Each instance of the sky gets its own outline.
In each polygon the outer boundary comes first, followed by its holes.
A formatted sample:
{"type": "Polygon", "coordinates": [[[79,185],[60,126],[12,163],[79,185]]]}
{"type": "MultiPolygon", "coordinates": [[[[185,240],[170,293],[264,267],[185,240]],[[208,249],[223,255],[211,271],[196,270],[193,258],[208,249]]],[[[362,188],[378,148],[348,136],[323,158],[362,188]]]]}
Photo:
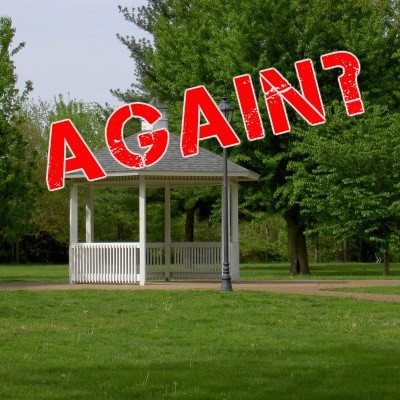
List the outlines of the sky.
{"type": "Polygon", "coordinates": [[[130,8],[147,4],[145,0],[0,0],[0,15],[11,16],[16,33],[13,44],[15,48],[20,42],[26,42],[26,46],[14,57],[20,89],[26,80],[32,80],[34,88],[31,98],[51,101],[59,94],[87,102],[97,102],[104,105],[107,101],[110,105],[118,106],[120,102],[110,93],[110,89],[128,89],[134,80],[135,65],[128,50],[117,38],[116,34],[144,37],[146,33],[137,28],[133,23],[126,21],[118,9],[118,4],[130,8]]]}

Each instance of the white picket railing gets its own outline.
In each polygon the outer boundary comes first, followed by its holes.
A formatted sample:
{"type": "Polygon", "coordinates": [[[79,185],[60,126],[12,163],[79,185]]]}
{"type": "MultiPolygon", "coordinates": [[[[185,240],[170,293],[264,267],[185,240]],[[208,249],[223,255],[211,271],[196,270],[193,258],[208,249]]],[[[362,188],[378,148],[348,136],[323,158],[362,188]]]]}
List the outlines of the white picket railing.
{"type": "Polygon", "coordinates": [[[173,265],[171,269],[171,279],[220,279],[221,275],[221,244],[218,242],[187,242],[185,243],[172,243],[171,248],[173,252],[173,265]]]}
{"type": "Polygon", "coordinates": [[[165,280],[165,248],[164,243],[147,243],[146,248],[146,280],[165,280]]]}
{"type": "MultiPolygon", "coordinates": [[[[70,280],[74,283],[119,283],[123,284],[136,283],[139,279],[139,243],[79,243],[70,245],[70,280]]],[[[146,280],[157,280],[169,278],[176,279],[219,279],[221,274],[221,244],[212,242],[195,242],[191,243],[171,243],[171,253],[172,259],[170,263],[169,276],[167,276],[164,243],[147,243],[146,248],[146,280]]]]}
{"type": "Polygon", "coordinates": [[[139,243],[79,243],[70,245],[70,280],[74,283],[136,283],[138,279],[139,267],[139,243]]]}

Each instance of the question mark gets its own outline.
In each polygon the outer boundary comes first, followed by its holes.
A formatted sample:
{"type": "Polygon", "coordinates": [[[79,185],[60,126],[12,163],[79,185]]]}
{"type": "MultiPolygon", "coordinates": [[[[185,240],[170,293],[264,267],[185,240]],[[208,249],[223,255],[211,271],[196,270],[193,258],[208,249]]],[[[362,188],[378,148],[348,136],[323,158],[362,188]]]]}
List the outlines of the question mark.
{"type": "Polygon", "coordinates": [[[324,69],[329,69],[339,67],[343,69],[343,73],[338,78],[339,85],[341,90],[347,113],[350,116],[364,113],[363,104],[357,82],[357,77],[360,71],[360,63],[357,57],[352,53],[345,51],[338,51],[327,54],[321,56],[321,62],[324,69]]]}

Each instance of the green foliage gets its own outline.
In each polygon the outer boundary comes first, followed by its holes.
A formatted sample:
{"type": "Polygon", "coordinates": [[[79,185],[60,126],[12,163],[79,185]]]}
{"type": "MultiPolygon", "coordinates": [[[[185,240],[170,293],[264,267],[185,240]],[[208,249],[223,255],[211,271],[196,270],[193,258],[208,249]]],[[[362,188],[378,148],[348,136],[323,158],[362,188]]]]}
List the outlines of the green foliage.
{"type": "MultiPolygon", "coordinates": [[[[108,107],[104,108],[95,103],[86,103],[80,100],[72,99],[65,99],[61,94],[52,102],[34,101],[24,102],[23,111],[25,121],[23,132],[32,152],[34,150],[36,167],[32,172],[32,180],[40,189],[35,201],[34,211],[30,220],[30,234],[37,235],[42,232],[51,235],[58,241],[68,244],[69,238],[69,198],[68,183],[64,191],[48,192],[45,180],[47,164],[48,141],[51,123],[65,119],[71,119],[75,126],[89,146],[94,151],[105,146],[104,141],[104,131],[107,119],[111,111],[108,107]]],[[[84,205],[84,197],[79,200],[84,205]]],[[[81,218],[84,213],[83,208],[80,213],[81,218]]],[[[23,228],[27,233],[27,226],[23,228]]],[[[109,223],[106,228],[109,229],[109,223]]]]}
{"type": "Polygon", "coordinates": [[[279,215],[265,216],[264,213],[258,213],[249,220],[242,220],[240,224],[240,257],[243,262],[260,261],[264,262],[277,261],[283,261],[287,259],[287,238],[284,225],[284,221],[279,215]]]}
{"type": "MultiPolygon", "coordinates": [[[[320,0],[306,2],[297,0],[236,2],[203,0],[149,0],[147,6],[131,11],[122,9],[125,18],[154,36],[154,42],[142,41],[129,37],[119,39],[129,48],[136,63],[138,84],[125,93],[117,92],[119,98],[130,101],[154,94],[169,106],[172,130],[180,131],[184,89],[199,85],[205,85],[217,101],[227,91],[231,103],[237,106],[231,80],[235,76],[247,73],[251,75],[259,101],[259,106],[267,133],[265,139],[251,142],[246,139],[240,112],[235,113],[232,124],[243,143],[231,150],[231,158],[261,175],[260,181],[246,191],[246,206],[256,210],[267,210],[272,213],[279,213],[296,225],[296,231],[301,232],[315,221],[300,213],[308,192],[297,188],[307,183],[303,174],[304,162],[308,157],[301,143],[315,127],[309,127],[290,109],[289,116],[293,128],[290,134],[274,137],[269,133],[268,118],[259,83],[259,70],[275,66],[293,85],[298,86],[293,63],[304,58],[313,59],[324,104],[328,111],[326,129],[317,129],[318,135],[335,129],[336,121],[330,121],[329,111],[342,96],[337,82],[338,70],[323,71],[319,61],[321,55],[337,50],[347,50],[357,55],[362,67],[359,82],[364,101],[385,106],[391,112],[399,106],[399,92],[394,84],[400,75],[399,50],[399,2],[390,0],[369,1],[361,0],[343,2],[320,0]],[[301,175],[304,182],[294,181],[301,175]]],[[[216,149],[216,142],[209,140],[200,144],[216,149]]],[[[373,200],[362,205],[365,213],[368,205],[373,207],[373,200]]],[[[326,187],[327,191],[334,192],[334,187],[326,187]]],[[[337,153],[338,160],[346,156],[337,153]]],[[[379,184],[374,189],[382,190],[379,184]]],[[[353,202],[353,213],[357,202],[353,202]]],[[[369,180],[368,176],[359,179],[369,180]]],[[[315,158],[312,163],[319,163],[315,158]]]]}
{"type": "Polygon", "coordinates": [[[329,109],[328,116],[330,123],[310,130],[302,142],[297,148],[300,158],[305,155],[305,161],[293,161],[288,167],[294,172],[290,179],[290,201],[301,201],[303,211],[309,220],[314,222],[312,231],[331,236],[337,240],[354,236],[378,243],[383,248],[387,249],[391,240],[396,239],[400,226],[399,201],[398,197],[400,156],[399,116],[394,113],[388,113],[385,109],[367,106],[364,116],[349,120],[339,106],[329,109]]]}
{"type": "MultiPolygon", "coordinates": [[[[101,242],[107,241],[112,242],[118,241],[139,242],[139,197],[137,188],[103,188],[99,187],[94,190],[95,207],[95,224],[94,228],[95,234],[95,240],[101,242]]],[[[146,238],[148,242],[162,242],[164,239],[164,210],[163,197],[160,196],[161,190],[151,189],[147,191],[146,218],[147,227],[146,238]]],[[[82,204],[81,221],[81,233],[84,234],[84,208],[82,204]]],[[[80,240],[85,241],[83,235],[80,240]]],[[[84,199],[82,196],[82,202],[84,205],[84,199]]]]}
{"type": "Polygon", "coordinates": [[[112,111],[109,107],[103,107],[97,103],[86,103],[80,100],[72,99],[65,100],[63,96],[59,95],[55,100],[49,116],[48,123],[52,123],[58,121],[66,119],[71,119],[73,123],[81,135],[92,151],[101,149],[106,146],[104,133],[107,120],[112,111]]]}
{"type": "Polygon", "coordinates": [[[15,31],[9,18],[1,17],[0,22],[0,222],[0,246],[5,246],[4,255],[9,258],[7,243],[17,244],[25,234],[30,238],[51,235],[58,241],[68,244],[68,190],[57,193],[48,193],[45,180],[47,160],[48,140],[51,123],[68,118],[72,120],[91,148],[96,149],[104,146],[104,128],[108,115],[111,111],[96,104],[89,104],[76,100],[65,101],[62,95],[55,99],[53,104],[40,101],[36,103],[27,100],[27,96],[32,87],[31,82],[27,82],[21,94],[17,88],[17,78],[13,57],[24,46],[23,42],[13,50],[11,46],[15,31]]]}
{"type": "Polygon", "coordinates": [[[26,82],[25,89],[21,94],[17,87],[17,78],[13,56],[24,46],[23,42],[15,48],[11,48],[15,32],[10,17],[0,17],[0,222],[0,247],[6,243],[14,243],[20,239],[29,220],[33,198],[36,188],[31,182],[31,170],[34,165],[34,160],[30,153],[30,149],[27,145],[22,131],[23,125],[23,117],[21,113],[22,104],[32,87],[31,82],[26,82]]]}

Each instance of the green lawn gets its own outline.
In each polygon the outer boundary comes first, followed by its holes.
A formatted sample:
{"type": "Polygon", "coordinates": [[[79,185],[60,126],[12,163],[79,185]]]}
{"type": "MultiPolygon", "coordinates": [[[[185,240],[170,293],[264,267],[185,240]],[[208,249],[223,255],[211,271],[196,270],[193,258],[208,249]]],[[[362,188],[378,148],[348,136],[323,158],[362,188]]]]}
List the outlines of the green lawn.
{"type": "MultiPolygon", "coordinates": [[[[291,277],[289,273],[289,265],[286,263],[271,263],[267,264],[255,263],[249,264],[243,263],[241,266],[241,279],[246,280],[275,280],[288,279],[295,280],[346,279],[400,279],[400,263],[395,263],[391,264],[391,272],[389,277],[383,277],[382,272],[382,264],[366,263],[340,263],[310,264],[311,274],[303,277],[291,277]]],[[[50,282],[68,282],[68,267],[64,265],[0,265],[0,282],[37,281],[50,282]]]]}
{"type": "Polygon", "coordinates": [[[39,265],[35,264],[17,265],[0,265],[0,282],[40,282],[69,282],[68,270],[68,266],[62,265],[39,265]]]}
{"type": "Polygon", "coordinates": [[[310,267],[311,274],[306,276],[301,276],[291,277],[289,273],[289,264],[285,263],[255,263],[247,264],[245,263],[241,265],[241,278],[244,280],[253,280],[288,279],[305,280],[336,279],[400,279],[400,263],[392,263],[390,266],[390,274],[387,278],[383,276],[383,268],[382,264],[368,263],[327,263],[311,264],[310,267]]]}
{"type": "Polygon", "coordinates": [[[58,399],[233,399],[325,399],[329,400],[398,399],[400,390],[400,316],[397,303],[361,302],[357,300],[251,292],[193,292],[107,291],[92,290],[35,292],[23,291],[0,291],[0,399],[58,399]]]}
{"type": "Polygon", "coordinates": [[[330,291],[355,292],[363,293],[380,294],[387,294],[400,295],[400,287],[398,286],[377,286],[375,287],[342,287],[338,288],[328,289],[326,289],[330,291]]]}

